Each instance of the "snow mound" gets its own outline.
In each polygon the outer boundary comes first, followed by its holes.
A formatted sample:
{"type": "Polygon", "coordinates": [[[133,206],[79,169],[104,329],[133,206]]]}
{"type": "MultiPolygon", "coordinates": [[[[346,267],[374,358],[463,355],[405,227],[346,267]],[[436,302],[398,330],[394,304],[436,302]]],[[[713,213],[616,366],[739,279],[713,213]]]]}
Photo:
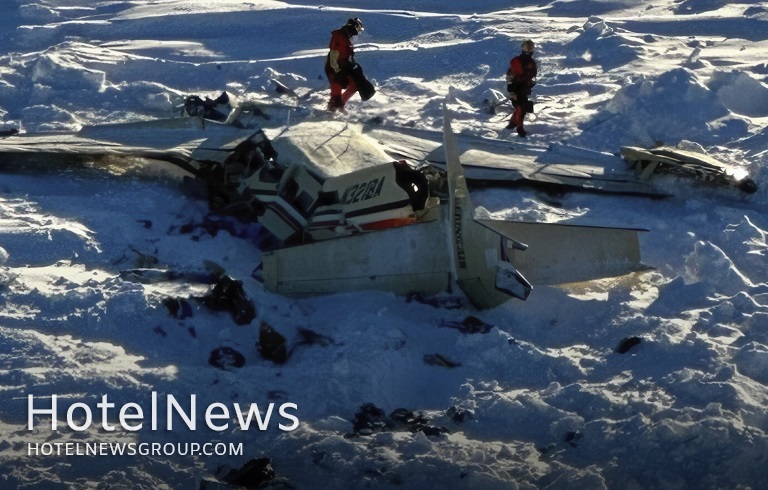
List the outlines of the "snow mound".
{"type": "Polygon", "coordinates": [[[747,216],[743,216],[741,220],[735,224],[728,225],[724,231],[724,245],[730,250],[741,252],[734,255],[733,260],[739,264],[740,268],[756,279],[768,277],[768,251],[767,232],[759,227],[747,216]]]}
{"type": "Polygon", "coordinates": [[[622,36],[614,26],[599,17],[591,17],[584,25],[580,34],[572,41],[566,45],[566,58],[570,65],[580,66],[599,65],[607,70],[621,66],[639,58],[641,47],[639,42],[622,36]]]}
{"type": "Polygon", "coordinates": [[[51,8],[47,5],[36,3],[27,4],[19,6],[19,12],[21,17],[27,21],[39,22],[44,23],[48,23],[61,20],[61,14],[56,10],[51,8]]]}
{"type": "Polygon", "coordinates": [[[31,77],[32,81],[38,84],[46,85],[58,90],[74,90],[101,91],[105,83],[105,72],[88,68],[84,65],[76,49],[72,49],[67,42],[63,44],[52,48],[40,56],[34,64],[31,77]]]}
{"type": "Polygon", "coordinates": [[[728,0],[683,0],[671,10],[677,14],[696,14],[709,11],[716,10],[730,3],[728,0]]]}
{"type": "Polygon", "coordinates": [[[726,294],[735,294],[741,291],[754,287],[753,283],[742,273],[736,267],[731,259],[718,246],[706,241],[697,241],[693,252],[686,257],[686,269],[693,282],[699,281],[711,284],[714,289],[726,294]]]}
{"type": "Polygon", "coordinates": [[[54,105],[49,105],[39,104],[27,107],[22,110],[22,119],[24,122],[24,128],[29,132],[45,132],[52,131],[73,132],[82,128],[82,121],[70,112],[54,105]]]}
{"type": "Polygon", "coordinates": [[[756,342],[752,342],[740,348],[734,356],[733,361],[737,364],[738,371],[763,384],[768,383],[768,346],[756,342]]]}
{"type": "Polygon", "coordinates": [[[696,141],[703,144],[713,144],[746,136],[748,129],[746,122],[733,116],[726,106],[699,78],[695,73],[685,68],[676,68],[656,76],[650,77],[620,89],[598,114],[583,126],[591,128],[590,133],[576,138],[577,144],[579,139],[589,138],[589,141],[604,141],[603,150],[615,151],[617,145],[627,145],[654,146],[658,143],[675,144],[683,139],[696,141]]]}
{"type": "Polygon", "coordinates": [[[716,93],[723,105],[732,112],[751,117],[763,117],[768,116],[768,87],[744,72],[735,71],[728,73],[716,70],[708,84],[709,89],[716,93]]]}

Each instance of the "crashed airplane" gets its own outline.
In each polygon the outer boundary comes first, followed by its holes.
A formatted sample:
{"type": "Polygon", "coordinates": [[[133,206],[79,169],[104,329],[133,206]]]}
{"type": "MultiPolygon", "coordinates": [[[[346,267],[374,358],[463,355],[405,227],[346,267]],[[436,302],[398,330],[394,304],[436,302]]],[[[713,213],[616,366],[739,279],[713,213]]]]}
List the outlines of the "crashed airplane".
{"type": "MultiPolygon", "coordinates": [[[[548,285],[582,281],[625,274],[641,268],[637,229],[606,228],[483,219],[476,219],[459,156],[459,148],[446,116],[444,126],[444,148],[448,186],[448,203],[433,207],[411,226],[394,227],[374,233],[360,233],[347,237],[277,249],[263,255],[263,273],[267,289],[286,295],[301,295],[372,289],[404,294],[417,291],[429,294],[450,290],[454,281],[477,308],[487,308],[497,306],[512,297],[527,299],[534,284],[548,285]]],[[[368,167],[370,172],[379,172],[389,164],[368,167]]]]}
{"type": "Polygon", "coordinates": [[[513,297],[526,299],[535,285],[553,285],[621,275],[641,269],[638,229],[476,219],[461,158],[486,162],[466,168],[482,178],[514,180],[611,192],[656,194],[643,184],[546,165],[532,165],[530,159],[494,169],[503,171],[488,177],[495,167],[487,164],[489,156],[503,160],[507,157],[471,147],[462,153],[446,110],[442,143],[390,130],[365,131],[362,126],[339,121],[303,122],[275,130],[270,137],[264,129],[242,124],[242,119],[221,123],[198,118],[189,118],[87,127],[75,134],[18,135],[0,140],[0,154],[20,156],[63,155],[92,158],[114,156],[166,161],[187,170],[206,186],[212,212],[231,212],[258,221],[279,241],[279,246],[263,255],[262,272],[266,290],[285,295],[323,294],[368,289],[404,294],[417,292],[431,294],[450,290],[456,283],[476,308],[494,307],[513,297]],[[405,155],[423,162],[435,159],[438,150],[445,170],[429,165],[416,166],[392,155],[405,155]]]}

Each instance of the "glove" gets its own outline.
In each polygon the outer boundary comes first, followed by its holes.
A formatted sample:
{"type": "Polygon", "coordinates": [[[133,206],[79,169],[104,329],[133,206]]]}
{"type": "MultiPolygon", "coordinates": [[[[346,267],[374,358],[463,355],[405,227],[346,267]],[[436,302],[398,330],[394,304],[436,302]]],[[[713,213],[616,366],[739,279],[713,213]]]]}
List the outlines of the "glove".
{"type": "Polygon", "coordinates": [[[515,93],[510,93],[508,97],[510,101],[516,101],[517,99],[517,94],[515,93]]]}

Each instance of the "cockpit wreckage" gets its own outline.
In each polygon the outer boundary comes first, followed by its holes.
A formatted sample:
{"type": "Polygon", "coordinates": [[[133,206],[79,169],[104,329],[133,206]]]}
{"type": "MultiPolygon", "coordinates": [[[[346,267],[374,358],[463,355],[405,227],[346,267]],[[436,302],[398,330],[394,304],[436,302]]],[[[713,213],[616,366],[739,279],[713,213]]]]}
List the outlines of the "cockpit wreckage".
{"type": "Polygon", "coordinates": [[[280,244],[262,255],[262,273],[266,290],[287,296],[366,290],[379,290],[402,294],[437,294],[458,285],[476,308],[494,307],[514,297],[526,300],[534,285],[553,285],[617,276],[645,268],[641,262],[638,229],[502,220],[476,216],[467,182],[523,182],[596,191],[663,196],[644,182],[617,179],[563,167],[538,164],[533,160],[503,154],[479,143],[466,150],[459,147],[447,110],[441,142],[422,134],[337,121],[306,121],[273,130],[269,137],[265,129],[242,123],[244,112],[224,123],[194,117],[87,127],[75,134],[16,135],[0,140],[0,153],[19,156],[64,155],[92,158],[114,156],[166,161],[185,169],[206,187],[212,213],[232,213],[259,222],[280,244]]]}

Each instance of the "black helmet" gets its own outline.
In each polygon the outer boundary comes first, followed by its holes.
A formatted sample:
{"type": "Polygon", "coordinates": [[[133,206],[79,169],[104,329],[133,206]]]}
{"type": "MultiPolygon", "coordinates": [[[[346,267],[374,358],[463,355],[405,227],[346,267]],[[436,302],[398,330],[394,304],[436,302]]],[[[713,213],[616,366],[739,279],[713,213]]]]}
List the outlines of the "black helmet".
{"type": "Polygon", "coordinates": [[[533,41],[529,39],[529,40],[524,41],[521,46],[522,51],[529,53],[533,53],[535,47],[533,41]]]}
{"type": "Polygon", "coordinates": [[[358,34],[364,30],[363,24],[361,20],[357,17],[353,18],[350,18],[347,22],[344,27],[347,27],[352,30],[354,34],[358,34]]]}

